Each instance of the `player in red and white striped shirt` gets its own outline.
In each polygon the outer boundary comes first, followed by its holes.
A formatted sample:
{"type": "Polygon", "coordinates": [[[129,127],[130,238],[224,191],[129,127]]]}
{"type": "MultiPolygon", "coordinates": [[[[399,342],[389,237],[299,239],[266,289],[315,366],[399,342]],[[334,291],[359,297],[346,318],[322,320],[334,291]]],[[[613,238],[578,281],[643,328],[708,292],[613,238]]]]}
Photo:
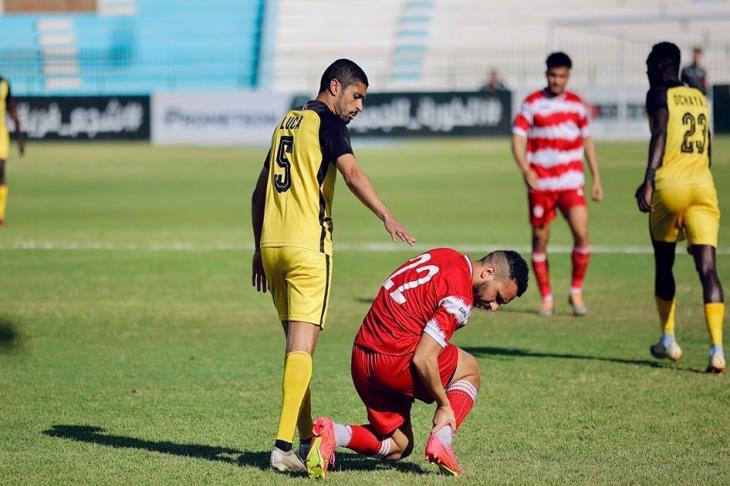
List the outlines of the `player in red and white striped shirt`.
{"type": "Polygon", "coordinates": [[[565,53],[557,52],[549,55],[546,61],[548,86],[542,90],[530,94],[524,101],[513,122],[512,148],[514,157],[527,185],[532,236],[532,264],[542,298],[540,314],[546,316],[553,315],[554,303],[549,280],[547,249],[549,238],[549,224],[555,217],[557,207],[569,223],[574,239],[574,246],[572,254],[572,277],[569,300],[575,315],[584,315],[587,310],[582,297],[582,286],[590,256],[590,243],[588,233],[588,213],[583,189],[584,183],[583,155],[585,151],[592,177],[591,198],[598,203],[603,199],[603,191],[595,148],[590,135],[587,108],[580,97],[566,89],[572,63],[565,53]]]}

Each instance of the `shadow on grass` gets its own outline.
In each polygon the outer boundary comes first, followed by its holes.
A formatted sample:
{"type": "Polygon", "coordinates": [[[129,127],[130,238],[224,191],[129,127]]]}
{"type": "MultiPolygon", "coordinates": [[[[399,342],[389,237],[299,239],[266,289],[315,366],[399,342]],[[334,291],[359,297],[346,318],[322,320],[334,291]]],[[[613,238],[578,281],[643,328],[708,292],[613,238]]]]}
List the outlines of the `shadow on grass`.
{"type": "Polygon", "coordinates": [[[124,448],[139,449],[180,456],[226,463],[240,466],[253,467],[263,470],[269,470],[269,451],[242,451],[237,449],[197,444],[180,444],[167,441],[152,441],[131,437],[105,434],[103,428],[97,426],[79,425],[58,425],[53,425],[51,429],[43,431],[46,436],[63,438],[117,448],[124,448]]]}
{"type": "Polygon", "coordinates": [[[539,315],[538,309],[534,308],[530,308],[530,309],[515,307],[504,306],[499,308],[498,312],[502,313],[506,312],[507,313],[511,313],[529,315],[539,315]]]}
{"type": "Polygon", "coordinates": [[[434,468],[433,471],[425,470],[418,464],[411,462],[386,462],[375,459],[362,456],[355,453],[338,450],[336,454],[336,462],[335,471],[364,471],[387,470],[394,470],[405,473],[421,475],[432,474],[436,474],[438,470],[434,468]]]}
{"type": "Polygon", "coordinates": [[[373,302],[375,298],[375,296],[371,297],[358,297],[353,299],[356,303],[363,304],[372,305],[373,302]]]}
{"type": "MultiPolygon", "coordinates": [[[[116,448],[125,448],[138,449],[191,458],[208,460],[246,467],[254,467],[266,471],[270,470],[269,463],[270,451],[243,451],[231,448],[194,444],[180,444],[167,441],[152,441],[131,437],[105,434],[103,428],[97,426],[81,425],[61,425],[57,424],[42,432],[46,436],[68,439],[116,448]]],[[[430,474],[417,464],[405,462],[401,463],[386,463],[347,452],[337,452],[337,470],[356,470],[365,471],[387,469],[393,469],[404,473],[417,474],[430,474]]],[[[292,472],[289,476],[302,476],[292,472]]]]}
{"type": "Polygon", "coordinates": [[[17,326],[13,320],[6,316],[0,316],[0,352],[18,351],[21,347],[21,342],[20,335],[17,329],[17,326]]]}
{"type": "Polygon", "coordinates": [[[491,347],[462,347],[463,350],[476,356],[496,356],[517,357],[540,358],[554,358],[576,360],[599,361],[640,366],[686,372],[703,374],[703,371],[689,368],[681,368],[674,366],[668,366],[656,361],[593,356],[565,353],[554,353],[536,352],[523,349],[491,347]]]}

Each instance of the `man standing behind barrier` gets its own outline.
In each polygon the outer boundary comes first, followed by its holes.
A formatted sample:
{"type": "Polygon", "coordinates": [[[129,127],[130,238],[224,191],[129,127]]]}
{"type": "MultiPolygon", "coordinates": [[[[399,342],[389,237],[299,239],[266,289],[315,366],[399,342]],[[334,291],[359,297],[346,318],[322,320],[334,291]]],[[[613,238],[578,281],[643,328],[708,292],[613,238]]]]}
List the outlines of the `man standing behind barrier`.
{"type": "Polygon", "coordinates": [[[549,278],[547,247],[549,239],[549,226],[558,208],[568,222],[574,239],[574,246],[572,254],[572,277],[569,299],[574,315],[585,315],[587,311],[582,295],[582,287],[590,256],[590,245],[588,233],[588,213],[583,189],[584,185],[583,155],[585,150],[592,176],[591,196],[594,201],[599,202],[603,199],[603,190],[595,148],[590,135],[587,109],[579,96],[566,90],[572,64],[571,60],[565,53],[557,52],[549,55],[546,61],[548,87],[531,94],[525,99],[513,122],[512,150],[516,162],[522,174],[528,190],[529,216],[532,229],[532,264],[542,299],[539,315],[550,316],[554,313],[554,303],[549,278]]]}
{"type": "Polygon", "coordinates": [[[353,153],[346,125],[362,110],[368,86],[367,76],[358,65],[348,59],[339,59],[327,68],[322,77],[318,97],[298,109],[289,111],[274,131],[272,143],[252,197],[252,220],[255,243],[253,260],[252,283],[260,292],[270,289],[286,338],[286,352],[283,376],[283,397],[276,442],[270,458],[271,466],[280,471],[306,472],[306,466],[292,449],[295,426],[300,431],[300,453],[307,453],[312,430],[310,381],[312,374],[312,359],[319,334],[324,327],[327,315],[332,269],[332,204],[336,171],[340,171],[351,191],[382,221],[393,240],[399,239],[411,245],[416,241],[395,218],[380,199],[367,176],[360,167],[353,153]]]}
{"type": "Polygon", "coordinates": [[[9,82],[0,76],[0,227],[4,226],[8,191],[7,181],[5,171],[5,164],[8,159],[9,153],[10,140],[8,130],[6,126],[6,114],[10,115],[15,125],[16,138],[20,155],[24,155],[25,142],[18,117],[15,103],[12,96],[9,82]]]}
{"type": "Polygon", "coordinates": [[[693,62],[682,69],[680,78],[682,82],[701,91],[703,95],[707,95],[707,74],[705,69],[700,64],[702,56],[702,49],[696,46],[693,50],[693,62]]]}

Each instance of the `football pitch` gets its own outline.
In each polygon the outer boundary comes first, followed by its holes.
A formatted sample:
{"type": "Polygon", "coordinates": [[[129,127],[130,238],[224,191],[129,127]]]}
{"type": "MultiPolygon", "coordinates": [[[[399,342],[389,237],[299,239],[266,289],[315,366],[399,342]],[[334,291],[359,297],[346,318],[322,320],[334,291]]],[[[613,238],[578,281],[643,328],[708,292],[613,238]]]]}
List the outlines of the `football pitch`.
{"type": "MultiPolygon", "coordinates": [[[[268,458],[277,426],[284,338],[269,296],[255,293],[250,283],[250,196],[266,150],[237,148],[158,148],[143,144],[35,144],[29,145],[25,160],[14,155],[8,166],[10,189],[7,225],[0,230],[0,483],[209,484],[279,484],[309,480],[269,471],[268,458]]],[[[606,196],[602,204],[590,203],[593,254],[584,293],[590,314],[583,319],[570,316],[567,301],[571,237],[562,218],[553,225],[550,265],[558,315],[543,319],[536,314],[539,298],[533,278],[525,296],[493,314],[475,309],[468,326],[457,333],[454,342],[477,357],[484,379],[475,408],[456,436],[455,449],[466,472],[459,484],[542,483],[629,483],[730,484],[730,377],[704,375],[708,346],[699,281],[682,245],[677,260],[677,337],[686,355],[677,363],[655,361],[647,350],[659,334],[653,294],[653,267],[645,215],[638,212],[632,196],[644,173],[647,143],[597,143],[606,196]]],[[[328,325],[317,347],[312,385],[314,414],[327,414],[339,421],[361,423],[366,416],[350,380],[349,364],[352,339],[379,286],[398,264],[430,246],[452,246],[478,258],[493,248],[517,248],[529,259],[525,188],[510,155],[508,139],[468,139],[371,146],[354,141],[356,153],[384,200],[419,241],[415,250],[390,242],[381,224],[338,182],[334,205],[334,275],[328,325]]],[[[412,409],[416,444],[412,457],[389,465],[342,450],[328,481],[338,484],[443,484],[447,482],[422,456],[434,407],[418,403],[412,409]]],[[[717,138],[713,147],[713,170],[724,215],[730,214],[730,138],[717,138]]],[[[718,260],[720,278],[730,292],[730,226],[722,224],[718,260]]]]}

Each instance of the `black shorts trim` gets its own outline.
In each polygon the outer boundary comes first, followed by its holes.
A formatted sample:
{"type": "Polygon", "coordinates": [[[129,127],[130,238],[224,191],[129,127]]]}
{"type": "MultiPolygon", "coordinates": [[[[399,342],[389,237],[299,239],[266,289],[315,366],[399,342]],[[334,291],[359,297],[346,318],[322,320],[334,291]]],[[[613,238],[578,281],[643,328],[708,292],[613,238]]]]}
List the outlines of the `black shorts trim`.
{"type": "Polygon", "coordinates": [[[322,326],[324,321],[324,317],[326,313],[327,307],[329,290],[330,276],[330,255],[325,254],[326,262],[326,283],[323,302],[319,325],[322,326]]]}

